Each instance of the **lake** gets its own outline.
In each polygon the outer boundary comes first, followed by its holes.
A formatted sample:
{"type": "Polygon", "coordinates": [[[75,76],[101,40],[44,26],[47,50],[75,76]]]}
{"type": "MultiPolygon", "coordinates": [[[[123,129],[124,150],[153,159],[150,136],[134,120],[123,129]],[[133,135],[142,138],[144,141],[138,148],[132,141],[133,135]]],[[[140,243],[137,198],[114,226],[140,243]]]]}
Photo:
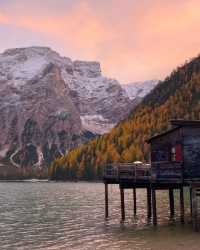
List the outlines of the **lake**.
{"type": "MultiPolygon", "coordinates": [[[[104,219],[104,185],[100,183],[69,183],[41,182],[0,182],[0,249],[19,250],[45,249],[50,250],[64,249],[77,250],[99,249],[148,250],[195,250],[200,249],[200,234],[193,232],[191,224],[187,221],[183,227],[179,222],[179,208],[177,203],[176,206],[177,217],[175,217],[175,222],[169,220],[169,215],[167,197],[167,193],[162,191],[158,195],[158,221],[159,225],[155,228],[148,221],[146,217],[146,194],[144,189],[137,192],[138,206],[138,213],[136,218],[133,217],[133,209],[132,194],[131,190],[125,190],[126,206],[126,223],[120,223],[120,211],[119,188],[114,185],[110,185],[109,190],[110,208],[109,206],[110,218],[106,222],[104,219]]],[[[186,207],[186,214],[189,214],[189,209],[186,207]]]]}

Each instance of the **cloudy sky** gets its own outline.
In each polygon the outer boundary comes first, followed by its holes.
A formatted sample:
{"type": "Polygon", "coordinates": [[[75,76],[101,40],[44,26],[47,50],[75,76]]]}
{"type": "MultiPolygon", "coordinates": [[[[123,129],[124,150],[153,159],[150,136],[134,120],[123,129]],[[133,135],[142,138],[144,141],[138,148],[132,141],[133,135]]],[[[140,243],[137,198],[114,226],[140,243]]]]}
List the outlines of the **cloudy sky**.
{"type": "Polygon", "coordinates": [[[9,48],[31,46],[48,46],[65,56],[71,57],[72,59],[97,60],[101,62],[103,73],[108,76],[116,78],[123,83],[133,81],[152,79],[163,79],[174,68],[200,53],[200,16],[199,12],[200,8],[200,0],[89,0],[0,0],[0,53],[9,48]]]}

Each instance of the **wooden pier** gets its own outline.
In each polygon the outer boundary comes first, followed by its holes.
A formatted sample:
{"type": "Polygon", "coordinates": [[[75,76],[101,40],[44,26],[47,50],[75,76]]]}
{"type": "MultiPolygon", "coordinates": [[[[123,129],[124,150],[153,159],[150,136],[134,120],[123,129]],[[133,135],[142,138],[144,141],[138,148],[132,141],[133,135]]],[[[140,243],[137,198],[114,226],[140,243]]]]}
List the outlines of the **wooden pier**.
{"type": "Polygon", "coordinates": [[[169,199],[170,217],[173,218],[175,213],[174,202],[174,190],[179,190],[180,194],[180,219],[183,224],[184,222],[184,199],[183,186],[189,186],[189,184],[178,182],[180,181],[165,183],[167,182],[156,182],[152,180],[151,175],[151,169],[149,165],[141,164],[116,164],[109,164],[105,169],[104,173],[105,195],[105,217],[108,218],[109,216],[109,203],[108,184],[118,184],[120,190],[121,216],[121,220],[124,221],[125,219],[125,208],[124,189],[133,189],[133,212],[135,216],[137,213],[137,189],[146,189],[147,213],[147,217],[152,219],[153,224],[156,225],[157,223],[157,211],[156,196],[156,192],[160,190],[167,190],[169,193],[169,199]]]}
{"type": "Polygon", "coordinates": [[[105,217],[109,218],[109,203],[108,184],[118,184],[120,189],[121,219],[123,222],[126,216],[125,211],[124,189],[133,189],[133,212],[135,216],[137,212],[137,189],[141,188],[146,189],[147,211],[147,217],[152,219],[153,225],[157,225],[157,204],[156,195],[159,190],[164,190],[168,191],[169,197],[169,201],[170,217],[173,218],[175,214],[174,199],[174,189],[179,191],[180,222],[185,223],[185,216],[184,187],[188,187],[190,191],[190,208],[192,221],[194,230],[199,231],[200,229],[200,121],[188,121],[176,120],[171,122],[172,128],[164,133],[153,137],[147,141],[151,146],[151,164],[135,163],[118,163],[108,164],[105,169],[103,178],[105,186],[105,217]]]}

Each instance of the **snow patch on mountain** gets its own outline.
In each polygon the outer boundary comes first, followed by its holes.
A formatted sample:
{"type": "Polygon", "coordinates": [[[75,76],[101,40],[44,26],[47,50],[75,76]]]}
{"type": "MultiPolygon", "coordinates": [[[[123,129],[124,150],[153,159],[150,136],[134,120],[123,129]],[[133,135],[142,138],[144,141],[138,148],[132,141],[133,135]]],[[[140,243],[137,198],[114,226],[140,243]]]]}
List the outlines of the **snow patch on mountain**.
{"type": "Polygon", "coordinates": [[[122,85],[123,89],[125,90],[127,94],[131,101],[137,98],[143,98],[149,93],[150,93],[153,88],[158,84],[158,80],[147,80],[149,81],[139,82],[134,82],[122,85]]]}
{"type": "Polygon", "coordinates": [[[1,71],[0,79],[2,83],[3,79],[8,84],[20,89],[20,87],[26,84],[35,77],[39,77],[50,62],[58,66],[68,63],[72,63],[70,59],[60,57],[59,54],[53,51],[49,48],[43,47],[31,47],[29,48],[23,48],[11,49],[7,50],[2,54],[0,54],[0,73],[1,71]]]}
{"type": "Polygon", "coordinates": [[[84,115],[86,116],[81,116],[81,118],[82,124],[85,129],[94,133],[101,134],[103,134],[108,132],[117,124],[112,123],[107,119],[106,119],[101,115],[84,115]]]}

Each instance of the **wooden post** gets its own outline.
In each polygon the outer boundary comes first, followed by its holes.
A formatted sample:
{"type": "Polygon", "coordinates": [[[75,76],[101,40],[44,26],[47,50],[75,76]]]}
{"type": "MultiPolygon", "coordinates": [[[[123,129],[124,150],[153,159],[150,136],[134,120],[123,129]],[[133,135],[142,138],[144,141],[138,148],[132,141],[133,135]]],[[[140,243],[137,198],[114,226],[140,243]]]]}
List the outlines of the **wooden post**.
{"type": "Polygon", "coordinates": [[[192,201],[192,187],[190,187],[190,209],[191,219],[193,214],[192,201]]]}
{"type": "Polygon", "coordinates": [[[134,217],[136,215],[137,211],[137,203],[136,192],[136,188],[133,188],[133,195],[134,209],[134,217]]]}
{"type": "Polygon", "coordinates": [[[174,193],[172,188],[170,188],[169,191],[169,196],[170,210],[170,217],[173,218],[174,216],[174,193]]]}
{"type": "Polygon", "coordinates": [[[120,191],[121,205],[121,220],[124,221],[125,219],[125,210],[124,195],[124,189],[120,187],[120,191]]]}
{"type": "Polygon", "coordinates": [[[156,200],[156,192],[155,188],[152,188],[152,203],[153,217],[153,224],[156,225],[157,225],[157,215],[156,200]]]}
{"type": "Polygon", "coordinates": [[[180,190],[180,215],[181,223],[184,223],[184,194],[183,187],[181,187],[180,190]]]}
{"type": "Polygon", "coordinates": [[[151,189],[149,186],[147,189],[147,214],[148,218],[151,218],[152,213],[151,208],[151,189]]]}
{"type": "Polygon", "coordinates": [[[109,184],[105,183],[105,217],[107,220],[109,213],[109,212],[108,209],[109,211],[108,206],[108,185],[109,184]]]}
{"type": "Polygon", "coordinates": [[[198,223],[197,219],[198,221],[197,210],[197,201],[196,192],[195,188],[192,188],[192,217],[193,229],[196,231],[198,231],[198,223]]]}
{"type": "Polygon", "coordinates": [[[197,197],[199,196],[198,191],[199,190],[195,187],[193,187],[192,190],[192,222],[194,230],[197,232],[199,231],[199,225],[198,210],[198,206],[197,202],[198,203],[197,199],[198,199],[197,197]]]}

